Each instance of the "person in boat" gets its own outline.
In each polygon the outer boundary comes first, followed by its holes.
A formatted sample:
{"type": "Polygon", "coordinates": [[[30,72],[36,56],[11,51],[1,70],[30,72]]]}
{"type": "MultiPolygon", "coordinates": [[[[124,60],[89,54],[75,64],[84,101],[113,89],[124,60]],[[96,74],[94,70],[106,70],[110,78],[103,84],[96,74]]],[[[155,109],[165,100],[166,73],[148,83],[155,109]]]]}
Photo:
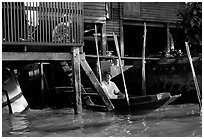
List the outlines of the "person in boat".
{"type": "Polygon", "coordinates": [[[121,92],[120,91],[114,82],[111,81],[112,76],[110,72],[105,72],[104,75],[104,80],[102,82],[102,87],[104,91],[110,98],[111,99],[116,99],[125,98],[125,95],[121,92]]]}

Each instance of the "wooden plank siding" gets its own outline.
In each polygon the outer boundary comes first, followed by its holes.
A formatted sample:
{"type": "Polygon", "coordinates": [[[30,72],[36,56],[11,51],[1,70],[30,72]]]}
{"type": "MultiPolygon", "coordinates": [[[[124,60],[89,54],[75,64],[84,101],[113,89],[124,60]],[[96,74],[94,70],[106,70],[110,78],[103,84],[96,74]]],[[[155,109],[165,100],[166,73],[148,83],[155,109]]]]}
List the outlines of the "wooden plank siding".
{"type": "Polygon", "coordinates": [[[112,35],[113,32],[115,32],[115,34],[119,36],[120,35],[119,27],[120,21],[119,23],[120,15],[120,3],[116,2],[112,2],[111,4],[110,11],[111,16],[110,19],[107,19],[106,16],[106,3],[104,2],[84,2],[84,22],[87,23],[105,23],[106,21],[106,31],[107,35],[112,35]]]}
{"type": "Polygon", "coordinates": [[[107,36],[109,36],[113,34],[113,31],[118,37],[120,35],[119,26],[120,28],[119,24],[119,20],[117,21],[107,21],[107,25],[106,23],[107,26],[106,27],[107,31],[106,29],[107,33],[107,36]]]}
{"type": "Polygon", "coordinates": [[[102,23],[106,20],[106,16],[104,15],[106,15],[105,6],[105,2],[84,2],[84,22],[98,23],[102,23]]]}
{"type": "Polygon", "coordinates": [[[111,4],[110,8],[111,12],[110,10],[111,15],[110,20],[107,20],[106,23],[106,28],[107,36],[112,35],[113,31],[118,37],[120,34],[120,12],[121,8],[120,3],[116,2],[114,2],[112,3],[111,4]]]}
{"type": "Polygon", "coordinates": [[[132,3],[123,3],[124,8],[123,13],[123,19],[132,20],[142,21],[161,22],[175,23],[180,20],[177,15],[178,14],[178,10],[184,8],[185,4],[184,2],[136,2],[132,3]],[[137,9],[138,14],[131,14],[135,12],[129,10],[127,13],[128,9],[130,9],[134,10],[135,9],[131,7],[136,7],[140,9],[137,9]]]}
{"type": "Polygon", "coordinates": [[[159,21],[164,22],[175,23],[179,20],[177,15],[178,13],[178,9],[180,9],[182,5],[181,4],[183,3],[163,2],[158,3],[155,2],[151,3],[141,3],[141,18],[143,19],[147,19],[153,21],[159,21]]]}

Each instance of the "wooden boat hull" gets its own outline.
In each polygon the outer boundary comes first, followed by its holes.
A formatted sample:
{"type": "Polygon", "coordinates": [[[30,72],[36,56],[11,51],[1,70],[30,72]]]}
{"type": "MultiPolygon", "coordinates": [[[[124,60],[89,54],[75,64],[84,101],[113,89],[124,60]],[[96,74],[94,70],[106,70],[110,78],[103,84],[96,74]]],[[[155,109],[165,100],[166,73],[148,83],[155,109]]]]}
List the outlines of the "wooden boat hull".
{"type": "Polygon", "coordinates": [[[172,102],[176,100],[180,95],[175,96],[171,96],[170,93],[159,93],[161,94],[151,95],[143,96],[131,97],[129,98],[129,102],[130,106],[128,106],[127,101],[126,99],[111,99],[111,101],[113,104],[115,108],[115,111],[130,111],[134,112],[139,111],[152,110],[157,109],[164,105],[167,105],[172,102]]]}
{"type": "Polygon", "coordinates": [[[22,112],[23,111],[28,107],[28,104],[22,93],[21,89],[18,83],[16,78],[15,77],[14,73],[9,70],[5,68],[3,71],[3,81],[2,90],[3,88],[2,95],[2,111],[8,113],[22,112]]]}
{"type": "MultiPolygon", "coordinates": [[[[174,101],[182,95],[177,95],[171,96],[170,93],[159,93],[159,94],[143,96],[129,97],[129,103],[130,105],[128,107],[127,100],[125,99],[111,99],[112,104],[113,104],[115,109],[113,110],[116,112],[125,112],[142,113],[146,113],[159,108],[165,105],[167,105],[174,101]]],[[[90,104],[86,107],[93,110],[102,111],[107,111],[105,107],[100,104],[101,105],[95,104],[90,104]]],[[[94,101],[98,100],[94,97],[95,99],[92,100],[96,100],[94,101]]],[[[93,96],[91,97],[92,98],[93,98],[93,96]]]]}

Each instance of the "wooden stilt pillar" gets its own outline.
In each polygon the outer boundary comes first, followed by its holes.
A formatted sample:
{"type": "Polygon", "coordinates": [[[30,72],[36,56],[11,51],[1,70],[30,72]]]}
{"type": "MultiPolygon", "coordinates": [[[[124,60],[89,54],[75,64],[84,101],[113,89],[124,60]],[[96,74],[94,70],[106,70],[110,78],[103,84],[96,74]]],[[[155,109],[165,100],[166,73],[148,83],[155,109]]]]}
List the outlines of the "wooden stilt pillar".
{"type": "Polygon", "coordinates": [[[145,71],[146,73],[145,65],[146,63],[145,58],[146,44],[146,35],[147,31],[146,26],[146,22],[144,22],[144,31],[143,42],[142,57],[142,93],[145,97],[146,93],[146,80],[145,71]]]}
{"type": "MultiPolygon", "coordinates": [[[[124,21],[120,20],[120,48],[121,52],[120,50],[121,54],[121,58],[122,57],[126,56],[124,54],[124,35],[123,22],[124,21]]],[[[121,60],[122,64],[123,66],[124,64],[124,60],[121,60]]]]}
{"type": "Polygon", "coordinates": [[[107,45],[107,41],[106,28],[106,23],[103,23],[102,28],[102,39],[101,43],[102,41],[101,50],[101,55],[104,55],[102,56],[106,55],[107,45]]]}
{"type": "Polygon", "coordinates": [[[43,70],[43,64],[44,63],[40,62],[40,78],[41,92],[41,106],[44,107],[44,80],[43,75],[44,77],[43,73],[44,75],[43,70]]]}
{"type": "Polygon", "coordinates": [[[167,22],[166,29],[167,37],[166,35],[167,39],[167,43],[166,46],[167,44],[166,51],[169,52],[170,52],[170,46],[169,33],[169,24],[167,22]]]}
{"type": "Polygon", "coordinates": [[[73,47],[72,52],[73,52],[72,67],[73,77],[73,81],[75,96],[75,103],[74,110],[75,114],[79,114],[82,113],[82,107],[81,92],[81,81],[80,66],[80,59],[79,48],[77,47],[73,47]]]}

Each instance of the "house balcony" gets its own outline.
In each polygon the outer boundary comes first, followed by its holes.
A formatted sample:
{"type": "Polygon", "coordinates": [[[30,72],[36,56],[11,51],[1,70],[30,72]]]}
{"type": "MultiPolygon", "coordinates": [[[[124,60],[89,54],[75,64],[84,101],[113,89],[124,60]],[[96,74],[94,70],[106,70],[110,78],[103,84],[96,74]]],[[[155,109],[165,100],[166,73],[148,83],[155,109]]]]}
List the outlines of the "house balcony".
{"type": "Polygon", "coordinates": [[[56,47],[65,47],[72,46],[70,47],[78,46],[76,47],[83,46],[83,3],[77,2],[3,2],[2,5],[2,50],[3,52],[12,51],[10,52],[19,51],[28,51],[30,50],[35,51],[44,50],[48,51],[53,49],[56,47]]]}

